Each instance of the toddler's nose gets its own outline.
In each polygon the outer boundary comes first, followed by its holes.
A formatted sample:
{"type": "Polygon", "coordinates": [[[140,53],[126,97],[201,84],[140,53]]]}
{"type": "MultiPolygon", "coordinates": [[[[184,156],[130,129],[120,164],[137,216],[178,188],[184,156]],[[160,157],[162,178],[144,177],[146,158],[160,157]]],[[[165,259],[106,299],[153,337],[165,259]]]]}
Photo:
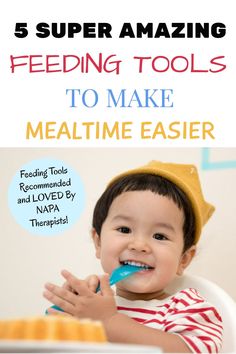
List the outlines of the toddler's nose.
{"type": "Polygon", "coordinates": [[[140,238],[133,237],[130,241],[128,247],[129,250],[141,252],[150,252],[150,248],[148,244],[145,239],[140,237],[140,238]]]}

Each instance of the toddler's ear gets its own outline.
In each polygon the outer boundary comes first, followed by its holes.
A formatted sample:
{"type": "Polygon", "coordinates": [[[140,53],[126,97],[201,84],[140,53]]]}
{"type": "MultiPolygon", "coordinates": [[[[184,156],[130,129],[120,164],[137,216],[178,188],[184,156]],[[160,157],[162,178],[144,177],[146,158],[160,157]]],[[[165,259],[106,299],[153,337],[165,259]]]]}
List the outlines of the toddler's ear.
{"type": "Polygon", "coordinates": [[[101,242],[100,237],[97,233],[95,229],[93,227],[92,231],[91,231],[94,244],[96,252],[96,254],[95,252],[97,258],[100,259],[100,258],[101,242]]]}
{"type": "Polygon", "coordinates": [[[181,257],[178,268],[177,273],[177,275],[182,275],[185,269],[191,262],[196,253],[196,246],[194,245],[187,250],[185,252],[181,257]]]}

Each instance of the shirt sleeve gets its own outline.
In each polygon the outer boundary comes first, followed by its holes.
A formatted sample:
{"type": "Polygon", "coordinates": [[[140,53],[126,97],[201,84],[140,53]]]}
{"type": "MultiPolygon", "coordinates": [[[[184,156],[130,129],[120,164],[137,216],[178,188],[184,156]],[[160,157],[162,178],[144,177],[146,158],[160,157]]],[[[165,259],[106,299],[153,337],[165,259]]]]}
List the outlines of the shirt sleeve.
{"type": "Polygon", "coordinates": [[[197,353],[218,353],[222,345],[222,335],[223,329],[222,324],[222,320],[216,308],[206,301],[193,289],[187,289],[180,292],[179,295],[173,298],[175,305],[169,308],[169,315],[164,327],[164,330],[179,335],[185,342],[192,352],[197,353]]]}

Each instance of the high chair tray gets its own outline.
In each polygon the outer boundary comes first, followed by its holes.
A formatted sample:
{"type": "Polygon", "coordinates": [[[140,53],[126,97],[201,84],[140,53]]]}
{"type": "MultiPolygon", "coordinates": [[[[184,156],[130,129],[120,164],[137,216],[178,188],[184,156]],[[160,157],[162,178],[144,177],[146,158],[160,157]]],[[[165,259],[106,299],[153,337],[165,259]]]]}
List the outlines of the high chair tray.
{"type": "Polygon", "coordinates": [[[0,353],[65,353],[71,353],[75,352],[80,353],[138,353],[161,353],[160,348],[151,346],[133,345],[120,344],[110,343],[95,343],[73,342],[68,342],[62,341],[58,342],[42,341],[12,341],[0,340],[0,353]]]}

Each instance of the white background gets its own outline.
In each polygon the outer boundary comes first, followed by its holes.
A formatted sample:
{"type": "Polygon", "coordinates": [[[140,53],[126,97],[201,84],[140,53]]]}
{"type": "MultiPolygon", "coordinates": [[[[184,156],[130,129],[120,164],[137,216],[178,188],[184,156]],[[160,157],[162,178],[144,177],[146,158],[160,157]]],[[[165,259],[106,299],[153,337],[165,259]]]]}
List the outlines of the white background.
{"type": "Polygon", "coordinates": [[[43,0],[37,3],[33,1],[22,0],[5,3],[0,12],[1,37],[0,72],[0,95],[1,99],[0,114],[1,118],[0,143],[2,147],[20,146],[24,147],[37,146],[71,146],[75,147],[88,146],[191,146],[235,146],[235,129],[233,79],[235,75],[235,23],[233,5],[234,1],[203,1],[192,2],[187,0],[173,1],[126,1],[112,2],[103,0],[99,1],[49,1],[43,0]],[[27,66],[16,69],[16,74],[11,74],[9,55],[65,55],[72,54],[80,56],[87,52],[96,57],[99,51],[105,55],[115,54],[123,61],[120,75],[92,72],[85,74],[75,71],[66,74],[60,73],[27,73],[27,66]],[[25,139],[26,123],[30,120],[33,124],[42,121],[55,121],[59,123],[64,121],[80,123],[86,121],[134,121],[133,140],[69,140],[64,138],[56,140],[25,139]],[[206,22],[210,23],[221,22],[227,26],[227,34],[224,38],[194,39],[147,39],[118,39],[123,22],[131,22],[134,28],[136,22],[146,23],[151,22],[155,25],[163,21],[170,27],[171,22],[206,22]],[[187,139],[165,140],[160,138],[142,141],[136,131],[139,121],[161,121],[165,124],[170,121],[212,121],[215,126],[215,140],[187,139]],[[169,72],[160,74],[147,69],[144,74],[138,74],[132,59],[133,55],[153,56],[164,55],[170,58],[180,55],[190,58],[191,52],[195,54],[197,67],[208,68],[213,57],[224,55],[227,69],[220,73],[177,73],[169,72]],[[174,89],[174,108],[107,108],[104,92],[108,88],[119,90],[126,88],[131,93],[135,88],[140,94],[144,88],[154,89],[169,88],[174,89]],[[112,26],[113,39],[83,39],[80,33],[73,39],[64,38],[58,39],[51,37],[43,40],[35,36],[35,25],[40,22],[79,22],[109,22],[112,26]],[[67,88],[94,89],[99,93],[99,105],[89,109],[81,105],[77,108],[70,109],[68,99],[65,93],[67,88]],[[25,39],[15,38],[14,33],[16,22],[27,22],[29,34],[25,39]]]}

